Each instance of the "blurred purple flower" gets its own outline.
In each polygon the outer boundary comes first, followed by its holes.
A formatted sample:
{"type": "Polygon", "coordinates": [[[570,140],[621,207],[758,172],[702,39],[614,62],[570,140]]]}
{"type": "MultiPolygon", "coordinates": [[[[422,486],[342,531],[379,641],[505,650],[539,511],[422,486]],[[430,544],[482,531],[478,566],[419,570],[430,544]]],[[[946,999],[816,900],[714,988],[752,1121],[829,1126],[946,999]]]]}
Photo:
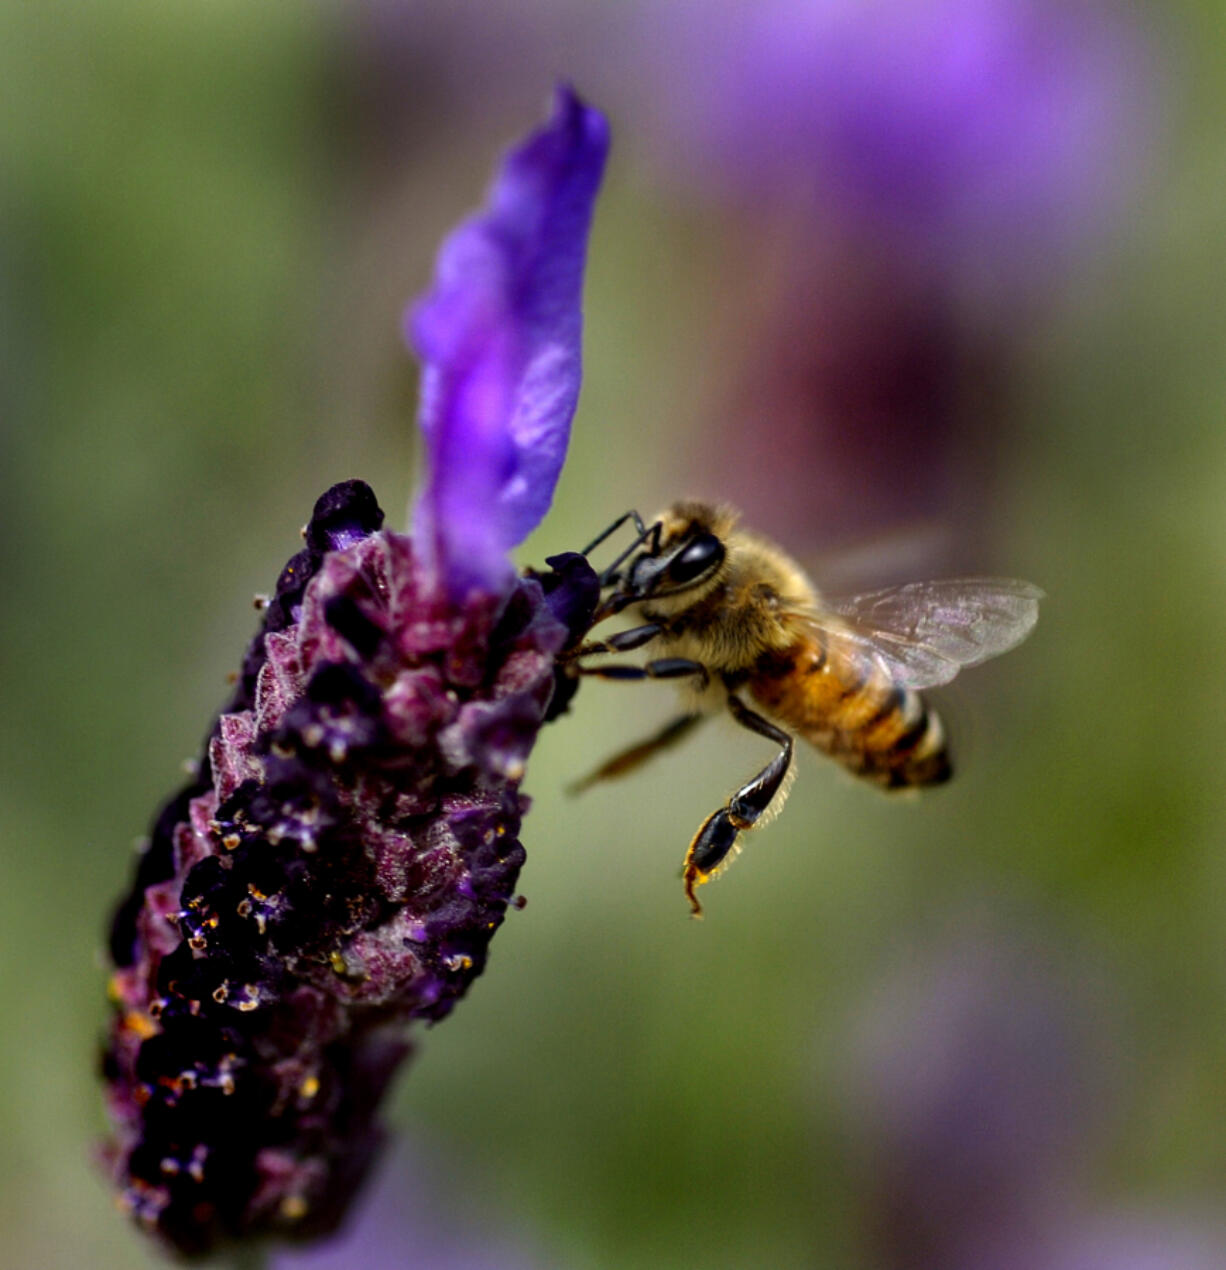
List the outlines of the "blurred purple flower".
{"type": "Polygon", "coordinates": [[[1226,1263],[1226,1241],[1220,1219],[1202,1212],[1167,1212],[1121,1211],[1083,1219],[1052,1235],[1046,1252],[1019,1270],[1220,1270],[1226,1263]]]}
{"type": "Polygon", "coordinates": [[[845,1103],[879,1224],[875,1234],[890,1270],[947,1270],[1004,1264],[1001,1249],[1020,1242],[1029,1248],[1030,1233],[1059,1201],[1091,1130],[1097,1126],[1104,1092],[1091,1060],[1090,1041],[1072,987],[1042,948],[970,936],[915,960],[884,985],[860,1020],[849,1058],[845,1103]]]}
{"type": "Polygon", "coordinates": [[[477,1206],[478,1198],[459,1176],[448,1176],[435,1159],[399,1141],[380,1162],[372,1182],[356,1205],[346,1228],[335,1237],[307,1250],[286,1250],[271,1257],[270,1270],[402,1270],[409,1265],[414,1270],[529,1270],[543,1263],[505,1230],[492,1229],[477,1206]]]}
{"type": "Polygon", "coordinates": [[[504,108],[561,66],[580,76],[616,108],[630,138],[656,155],[658,176],[672,185],[686,177],[766,218],[800,207],[840,230],[948,267],[975,268],[1022,283],[1037,265],[1050,278],[1052,255],[1103,221],[1135,182],[1140,154],[1155,113],[1160,72],[1138,16],[1116,0],[669,0],[647,5],[594,6],[585,0],[489,1],[478,8],[403,0],[364,0],[354,16],[369,63],[402,92],[420,92],[422,81],[456,100],[456,109],[504,108]]]}
{"type": "Polygon", "coordinates": [[[443,1019],[484,968],[489,941],[505,916],[525,853],[517,838],[527,802],[519,790],[527,757],[552,704],[556,652],[584,626],[599,584],[580,556],[559,558],[559,571],[517,579],[504,553],[548,507],[578,393],[579,306],[583,251],[607,141],[603,119],[562,89],[552,121],[508,158],[488,216],[473,222],[445,248],[428,314],[426,422],[433,462],[421,499],[428,547],[387,529],[371,489],[353,480],[323,494],[305,531],[305,547],[283,569],[229,701],[211,729],[195,777],[161,810],[111,930],[113,1022],[103,1066],[115,1136],[105,1152],[123,1203],[138,1221],[183,1255],[208,1253],[220,1242],[274,1233],[306,1238],[336,1226],[369,1166],[381,1136],[376,1119],[382,1093],[407,1052],[406,1022],[443,1019]],[[464,240],[483,246],[466,275],[464,240]]]}
{"type": "Polygon", "coordinates": [[[581,370],[581,294],[588,230],[608,147],[607,123],[565,87],[558,89],[552,122],[509,154],[489,195],[488,208],[453,231],[438,256],[434,287],[406,316],[406,332],[424,364],[419,422],[427,442],[431,475],[415,516],[414,534],[429,560],[444,559],[447,579],[458,590],[504,586],[509,569],[506,553],[539,523],[551,503],[578,398],[581,370]]]}
{"type": "Polygon", "coordinates": [[[1105,1140],[1125,1072],[1109,989],[1042,941],[970,932],[909,959],[905,969],[888,977],[855,1023],[838,1092],[864,1195],[869,1235],[883,1270],[1157,1270],[1159,1266],[1203,1270],[1226,1264],[1221,1224],[1202,1215],[1099,1210],[1084,1189],[1084,1173],[1105,1140]]]}
{"type": "Polygon", "coordinates": [[[1138,38],[1121,11],[1083,0],[828,0],[816,5],[804,0],[682,0],[664,7],[652,47],[680,62],[680,72],[666,77],[672,117],[686,152],[716,184],[761,206],[764,196],[801,201],[863,232],[864,223],[926,256],[993,257],[997,266],[1037,264],[1036,254],[1067,240],[1113,202],[1127,176],[1151,89],[1138,38]]]}

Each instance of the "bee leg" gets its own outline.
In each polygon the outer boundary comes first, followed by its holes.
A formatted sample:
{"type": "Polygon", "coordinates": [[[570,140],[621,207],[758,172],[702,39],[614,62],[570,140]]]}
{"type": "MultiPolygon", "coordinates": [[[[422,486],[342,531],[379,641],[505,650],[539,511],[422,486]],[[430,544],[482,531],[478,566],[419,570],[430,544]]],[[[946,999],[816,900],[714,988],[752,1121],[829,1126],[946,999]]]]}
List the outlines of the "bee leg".
{"type": "Polygon", "coordinates": [[[700,679],[702,688],[709,684],[710,674],[702,663],[685,658],[662,658],[650,661],[642,666],[611,664],[587,667],[581,666],[576,668],[577,674],[622,681],[638,681],[648,679],[673,679],[694,676],[700,679]]]}
{"type": "Polygon", "coordinates": [[[567,793],[576,794],[601,781],[619,778],[634,770],[656,754],[675,745],[692,731],[695,726],[707,716],[700,714],[687,714],[674,719],[654,735],[615,754],[590,773],[568,786],[567,793]]]}
{"type": "Polygon", "coordinates": [[[632,651],[642,647],[664,632],[665,628],[661,623],[648,623],[616,633],[605,640],[585,642],[570,652],[561,654],[561,660],[567,661],[577,660],[590,655],[632,651]]]}
{"type": "Polygon", "coordinates": [[[780,751],[753,779],[736,791],[726,804],[708,817],[695,836],[687,852],[683,873],[685,890],[694,917],[702,917],[702,908],[695,894],[696,887],[708,881],[730,862],[736,852],[740,833],[755,827],[783,788],[791,766],[793,745],[791,736],[748,708],[734,694],[728,697],[729,709],[739,724],[781,745],[780,751]]]}

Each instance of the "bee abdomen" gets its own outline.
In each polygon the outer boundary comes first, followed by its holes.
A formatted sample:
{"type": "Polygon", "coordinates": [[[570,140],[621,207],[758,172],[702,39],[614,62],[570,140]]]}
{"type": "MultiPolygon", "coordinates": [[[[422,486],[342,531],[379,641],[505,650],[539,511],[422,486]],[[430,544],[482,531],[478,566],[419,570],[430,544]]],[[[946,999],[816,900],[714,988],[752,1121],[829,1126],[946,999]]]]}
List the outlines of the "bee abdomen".
{"type": "Polygon", "coordinates": [[[938,713],[930,708],[917,691],[895,686],[877,713],[846,739],[848,765],[870,779],[877,780],[887,788],[908,788],[942,783],[951,777],[952,769],[944,726],[938,713]]]}
{"type": "Polygon", "coordinates": [[[950,778],[952,771],[943,723],[918,692],[892,684],[883,676],[875,682],[862,683],[845,701],[841,708],[830,712],[823,727],[807,731],[808,739],[855,774],[889,789],[911,788],[942,783],[950,778]]]}
{"type": "Polygon", "coordinates": [[[856,775],[892,790],[942,783],[952,772],[943,723],[917,691],[896,684],[881,665],[847,657],[828,659],[826,647],[806,647],[792,653],[785,661],[786,674],[770,666],[751,678],[751,692],[761,706],[856,775]]]}

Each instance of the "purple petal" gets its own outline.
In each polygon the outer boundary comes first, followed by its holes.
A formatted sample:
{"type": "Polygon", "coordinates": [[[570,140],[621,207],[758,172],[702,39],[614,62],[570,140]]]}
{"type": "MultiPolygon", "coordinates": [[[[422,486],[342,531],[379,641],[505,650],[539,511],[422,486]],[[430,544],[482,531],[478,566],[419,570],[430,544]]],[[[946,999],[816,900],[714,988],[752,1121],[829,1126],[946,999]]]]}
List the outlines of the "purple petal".
{"type": "Polygon", "coordinates": [[[433,287],[406,315],[406,334],[424,364],[419,422],[426,440],[430,473],[415,510],[414,532],[428,564],[456,593],[471,589],[501,590],[512,576],[506,553],[537,525],[548,508],[563,461],[581,380],[581,293],[588,232],[609,142],[606,119],[562,85],[556,92],[552,119],[506,155],[484,209],[452,232],[439,253],[433,287]]]}

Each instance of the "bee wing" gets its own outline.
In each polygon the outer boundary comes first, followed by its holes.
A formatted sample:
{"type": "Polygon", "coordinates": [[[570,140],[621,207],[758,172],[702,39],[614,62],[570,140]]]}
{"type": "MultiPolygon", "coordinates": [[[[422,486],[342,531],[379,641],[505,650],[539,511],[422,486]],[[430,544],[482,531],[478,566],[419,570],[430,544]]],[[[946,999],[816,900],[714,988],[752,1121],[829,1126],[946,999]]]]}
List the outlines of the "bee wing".
{"type": "Polygon", "coordinates": [[[1022,642],[1036,625],[1041,589],[1029,583],[1015,579],[967,578],[915,583],[823,603],[825,608],[839,620],[830,627],[885,666],[897,684],[921,690],[949,682],[963,669],[1002,654],[1022,642]]]}

